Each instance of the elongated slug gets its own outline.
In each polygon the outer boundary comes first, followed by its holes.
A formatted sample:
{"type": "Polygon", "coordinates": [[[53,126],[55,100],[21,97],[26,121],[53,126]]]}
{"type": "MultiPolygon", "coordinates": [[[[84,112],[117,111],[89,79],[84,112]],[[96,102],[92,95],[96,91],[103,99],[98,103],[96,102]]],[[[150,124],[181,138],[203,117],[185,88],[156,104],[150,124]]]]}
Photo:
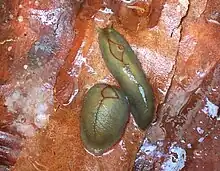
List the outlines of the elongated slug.
{"type": "Polygon", "coordinates": [[[153,92],[151,87],[146,78],[139,61],[129,44],[124,37],[113,28],[98,29],[99,35],[98,39],[99,41],[99,46],[101,50],[102,56],[109,70],[118,82],[128,99],[131,106],[131,111],[138,126],[142,129],[146,129],[151,122],[153,118],[154,112],[154,101],[153,92]]]}

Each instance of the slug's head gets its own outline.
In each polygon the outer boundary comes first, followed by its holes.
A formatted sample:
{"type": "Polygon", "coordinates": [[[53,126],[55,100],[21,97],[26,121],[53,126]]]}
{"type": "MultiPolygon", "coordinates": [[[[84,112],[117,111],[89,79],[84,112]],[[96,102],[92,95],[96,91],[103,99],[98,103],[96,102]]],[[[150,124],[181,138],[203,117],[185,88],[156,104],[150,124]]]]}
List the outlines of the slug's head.
{"type": "Polygon", "coordinates": [[[122,62],[123,62],[123,57],[126,50],[126,49],[130,47],[124,37],[114,29],[112,28],[106,28],[102,29],[98,29],[99,37],[99,45],[102,52],[107,53],[112,57],[122,62]]]}

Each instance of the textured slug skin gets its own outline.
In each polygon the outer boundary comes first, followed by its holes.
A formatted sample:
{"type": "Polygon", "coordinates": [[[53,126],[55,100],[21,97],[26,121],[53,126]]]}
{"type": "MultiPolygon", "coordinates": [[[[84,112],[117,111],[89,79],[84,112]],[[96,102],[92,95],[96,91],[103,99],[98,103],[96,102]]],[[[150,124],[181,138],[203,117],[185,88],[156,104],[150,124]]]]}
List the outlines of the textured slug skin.
{"type": "Polygon", "coordinates": [[[87,150],[92,153],[96,155],[101,155],[114,145],[120,139],[124,132],[124,130],[128,120],[129,112],[128,102],[123,92],[116,87],[105,84],[97,84],[90,88],[85,96],[81,112],[81,122],[80,120],[81,128],[81,138],[84,145],[87,150]]]}
{"type": "Polygon", "coordinates": [[[153,118],[154,112],[154,99],[152,89],[145,76],[140,63],[135,54],[128,43],[122,35],[112,28],[107,28],[98,30],[99,34],[99,46],[101,50],[102,56],[109,70],[118,82],[120,86],[128,98],[129,102],[131,106],[131,111],[137,124],[140,128],[144,130],[149,125],[153,118]]]}

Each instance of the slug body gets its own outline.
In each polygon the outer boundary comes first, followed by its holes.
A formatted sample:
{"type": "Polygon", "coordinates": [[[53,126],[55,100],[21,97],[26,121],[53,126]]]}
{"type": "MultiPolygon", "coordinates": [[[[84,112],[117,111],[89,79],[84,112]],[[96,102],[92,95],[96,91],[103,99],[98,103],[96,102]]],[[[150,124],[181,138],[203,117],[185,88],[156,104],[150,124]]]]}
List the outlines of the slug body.
{"type": "Polygon", "coordinates": [[[153,93],[152,89],[150,85],[147,81],[145,75],[143,71],[140,63],[135,54],[131,48],[129,44],[124,37],[113,28],[107,28],[103,29],[99,29],[99,44],[103,58],[109,70],[118,82],[120,86],[128,98],[129,102],[131,106],[131,111],[137,124],[140,128],[144,130],[149,125],[153,118],[154,112],[154,100],[153,93]]]}
{"type": "Polygon", "coordinates": [[[115,87],[105,84],[97,84],[89,89],[84,99],[83,105],[81,113],[81,138],[84,145],[88,151],[96,155],[100,155],[106,151],[116,143],[120,139],[124,132],[125,127],[129,116],[128,101],[126,97],[122,91],[115,87]]]}

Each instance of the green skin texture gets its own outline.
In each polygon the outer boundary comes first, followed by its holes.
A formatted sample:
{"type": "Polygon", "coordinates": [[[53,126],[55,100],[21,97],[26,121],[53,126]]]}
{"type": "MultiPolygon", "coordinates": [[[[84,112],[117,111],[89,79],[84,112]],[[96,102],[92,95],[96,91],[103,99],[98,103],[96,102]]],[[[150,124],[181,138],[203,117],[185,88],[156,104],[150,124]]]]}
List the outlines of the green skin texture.
{"type": "Polygon", "coordinates": [[[100,155],[107,151],[110,148],[119,141],[124,132],[125,127],[128,121],[129,115],[129,109],[128,101],[126,97],[122,91],[116,87],[105,84],[97,84],[90,88],[85,96],[81,112],[81,138],[84,145],[88,151],[96,155],[100,155]]]}
{"type": "Polygon", "coordinates": [[[154,98],[152,89],[145,76],[140,63],[135,54],[131,48],[129,44],[124,37],[113,28],[98,29],[99,35],[99,46],[101,50],[102,56],[109,70],[118,82],[128,99],[131,106],[131,111],[137,124],[142,130],[146,129],[153,119],[154,111],[154,98]]]}

